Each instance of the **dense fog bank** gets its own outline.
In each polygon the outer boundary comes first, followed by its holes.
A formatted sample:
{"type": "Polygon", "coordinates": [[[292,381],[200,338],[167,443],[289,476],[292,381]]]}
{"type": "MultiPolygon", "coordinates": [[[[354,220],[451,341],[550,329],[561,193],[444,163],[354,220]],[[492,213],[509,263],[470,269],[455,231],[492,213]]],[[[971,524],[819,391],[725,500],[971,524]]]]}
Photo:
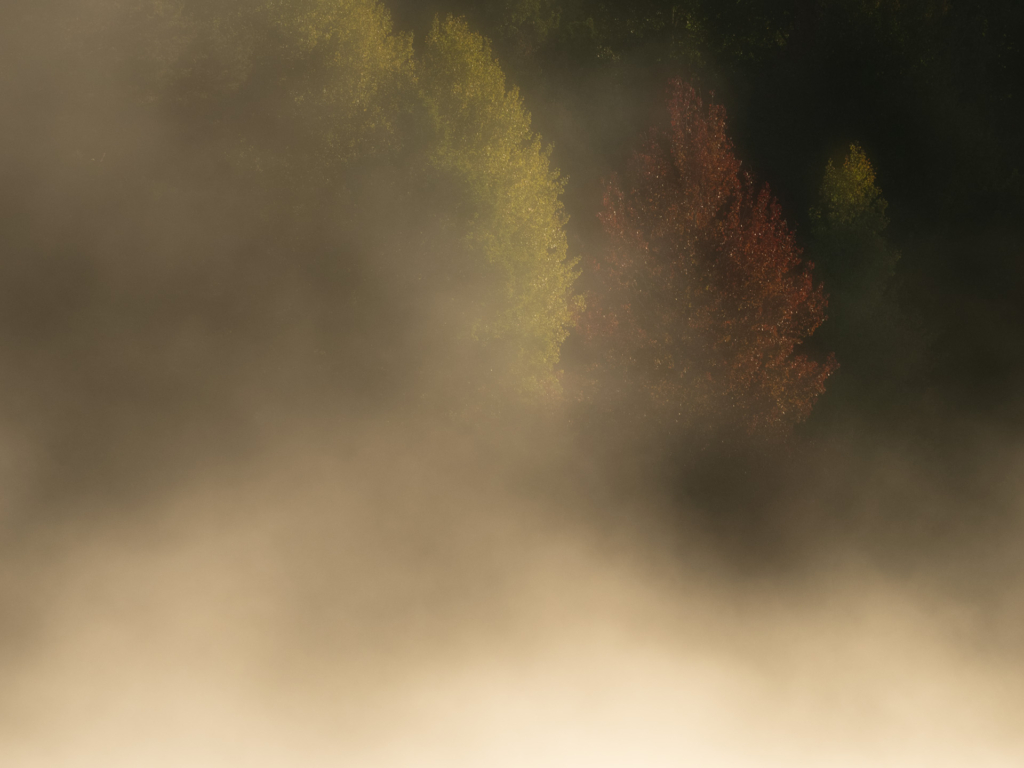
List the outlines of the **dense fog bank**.
{"type": "MultiPolygon", "coordinates": [[[[294,764],[455,765],[673,764],[698,757],[709,765],[956,765],[968,760],[1011,766],[1024,754],[1019,729],[1022,689],[1020,523],[953,545],[927,545],[905,533],[900,558],[833,531],[835,520],[792,528],[785,563],[755,565],[709,533],[707,523],[670,500],[622,496],[597,478],[585,489],[538,471],[538,460],[452,430],[352,424],[344,437],[313,430],[274,438],[272,446],[117,511],[72,505],[62,520],[4,537],[4,690],[0,700],[4,760],[13,766],[294,764]]],[[[877,530],[879,514],[906,514],[897,504],[916,498],[922,506],[953,503],[927,494],[933,479],[877,455],[861,459],[860,469],[877,490],[848,505],[872,520],[859,530],[877,530]]],[[[539,448],[546,462],[567,465],[554,440],[539,448]]],[[[999,492],[1019,493],[1005,477],[999,492]]]]}

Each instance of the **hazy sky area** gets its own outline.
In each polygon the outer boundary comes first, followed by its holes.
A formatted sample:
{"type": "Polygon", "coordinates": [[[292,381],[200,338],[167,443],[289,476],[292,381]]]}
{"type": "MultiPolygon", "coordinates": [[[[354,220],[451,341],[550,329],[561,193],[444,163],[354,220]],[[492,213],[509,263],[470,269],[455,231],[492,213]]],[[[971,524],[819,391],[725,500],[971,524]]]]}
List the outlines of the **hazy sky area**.
{"type": "Polygon", "coordinates": [[[1024,12],[1009,0],[892,2],[468,0],[5,0],[0,15],[0,758],[2,768],[564,767],[611,768],[1016,768],[1024,764],[1024,261],[1020,126],[1024,12]]]}

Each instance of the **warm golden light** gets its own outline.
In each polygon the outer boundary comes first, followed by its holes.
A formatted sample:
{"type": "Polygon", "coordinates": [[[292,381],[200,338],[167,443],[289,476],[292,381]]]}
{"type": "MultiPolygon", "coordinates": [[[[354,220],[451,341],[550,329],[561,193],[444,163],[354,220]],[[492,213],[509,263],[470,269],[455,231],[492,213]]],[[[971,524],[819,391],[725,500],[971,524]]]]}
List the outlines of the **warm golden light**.
{"type": "Polygon", "coordinates": [[[603,533],[563,510],[537,506],[499,491],[500,478],[466,482],[451,472],[453,450],[396,450],[384,440],[335,472],[324,450],[276,457],[220,486],[208,482],[161,503],[148,524],[81,532],[72,527],[38,546],[47,566],[33,590],[47,599],[27,640],[7,659],[2,700],[4,765],[19,768],[66,766],[427,766],[758,766],[1016,766],[1024,756],[1024,683],[1018,650],[999,646],[966,604],[942,597],[927,578],[898,578],[851,558],[810,566],[798,575],[741,579],[703,552],[694,533],[689,555],[677,559],[655,540],[603,533]],[[381,483],[384,456],[403,481],[381,483]]]}
{"type": "Polygon", "coordinates": [[[948,0],[0,0],[0,768],[1024,768],[1024,141],[1024,2],[948,0]]]}

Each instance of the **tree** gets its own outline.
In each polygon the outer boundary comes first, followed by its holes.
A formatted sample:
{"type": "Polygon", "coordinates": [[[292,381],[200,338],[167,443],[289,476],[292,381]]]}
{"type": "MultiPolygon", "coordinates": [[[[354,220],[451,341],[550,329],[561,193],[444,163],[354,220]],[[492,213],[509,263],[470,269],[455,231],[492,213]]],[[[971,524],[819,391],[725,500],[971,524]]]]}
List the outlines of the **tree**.
{"type": "Polygon", "coordinates": [[[190,121],[195,133],[208,141],[213,137],[224,142],[227,156],[238,169],[271,175],[273,184],[288,180],[306,188],[313,182],[335,185],[350,164],[392,151],[402,142],[403,120],[416,98],[412,35],[394,34],[387,9],[375,0],[294,0],[285,4],[268,0],[240,3],[229,0],[179,0],[127,0],[120,27],[111,31],[132,46],[141,100],[158,102],[182,123],[190,121]]]}
{"type": "Polygon", "coordinates": [[[511,42],[517,56],[528,56],[558,32],[561,21],[563,3],[558,0],[505,0],[490,11],[498,16],[496,26],[502,39],[511,42]]]}
{"type": "Polygon", "coordinates": [[[907,379],[922,360],[929,341],[922,328],[901,309],[898,301],[896,271],[901,254],[886,238],[888,204],[876,182],[876,170],[859,144],[852,144],[841,163],[827,162],[816,204],[811,210],[811,250],[831,290],[830,317],[821,332],[824,342],[837,351],[845,363],[840,392],[862,399],[871,393],[880,394],[893,384],[907,379]]]}
{"type": "Polygon", "coordinates": [[[102,0],[112,9],[96,29],[101,43],[84,47],[112,50],[117,68],[131,69],[133,108],[154,113],[181,157],[158,171],[135,170],[141,187],[184,208],[199,194],[225,205],[244,199],[243,213],[229,217],[259,248],[210,246],[211,258],[258,251],[261,269],[248,269],[240,255],[234,296],[247,308],[267,307],[268,301],[240,298],[242,281],[258,275],[268,293],[283,287],[285,272],[307,297],[288,306],[305,323],[335,336],[317,341],[318,348],[330,348],[355,379],[367,367],[417,390],[433,389],[446,402],[486,390],[489,396],[547,396],[557,392],[559,351],[574,321],[576,267],[568,254],[561,197],[564,186],[515,88],[509,88],[487,41],[460,19],[437,20],[417,51],[411,35],[393,32],[388,10],[376,0],[175,0],[102,0]]]}
{"type": "Polygon", "coordinates": [[[891,285],[900,253],[885,241],[884,232],[888,225],[886,211],[888,204],[876,182],[876,174],[862,147],[853,143],[840,166],[828,161],[820,189],[818,205],[811,211],[815,244],[815,254],[832,291],[832,326],[855,322],[856,315],[869,315],[876,311],[883,296],[891,285]]]}
{"type": "Polygon", "coordinates": [[[550,166],[549,151],[531,129],[531,119],[516,88],[506,89],[504,75],[485,38],[472,32],[463,20],[450,17],[444,21],[436,20],[427,38],[419,74],[419,86],[426,109],[431,141],[428,169],[435,184],[448,191],[452,202],[444,217],[459,233],[456,239],[469,257],[464,271],[478,275],[472,286],[477,293],[465,330],[489,350],[519,391],[529,393],[554,392],[558,387],[556,373],[561,347],[573,324],[579,301],[571,290],[577,275],[576,262],[567,257],[566,219],[560,197],[565,183],[550,166]]]}
{"type": "Polygon", "coordinates": [[[721,105],[705,104],[692,87],[678,80],[671,82],[668,97],[669,128],[653,130],[621,176],[613,176],[607,185],[601,218],[609,247],[589,261],[587,308],[579,326],[589,350],[596,391],[638,398],[641,410],[658,419],[684,425],[730,425],[761,436],[782,434],[807,417],[836,365],[832,355],[821,364],[800,353],[800,346],[825,319],[826,300],[821,287],[812,280],[812,265],[804,261],[768,187],[758,188],[742,170],[726,132],[726,115],[721,105]]]}

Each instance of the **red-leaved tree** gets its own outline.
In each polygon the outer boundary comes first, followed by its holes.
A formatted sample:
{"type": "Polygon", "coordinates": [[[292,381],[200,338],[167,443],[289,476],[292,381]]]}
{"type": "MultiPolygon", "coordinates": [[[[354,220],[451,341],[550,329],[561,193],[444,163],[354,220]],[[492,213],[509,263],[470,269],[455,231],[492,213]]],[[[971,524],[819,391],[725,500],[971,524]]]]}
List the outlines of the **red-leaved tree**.
{"type": "Polygon", "coordinates": [[[758,435],[782,434],[807,417],[836,365],[833,355],[821,364],[800,353],[800,346],[825,319],[826,297],[812,279],[812,265],[804,260],[769,188],[757,188],[742,167],[727,136],[725,108],[705,103],[691,86],[677,80],[670,84],[668,99],[669,128],[652,131],[623,174],[608,181],[600,218],[609,242],[603,252],[589,259],[587,308],[578,325],[591,358],[591,382],[603,382],[598,391],[632,399],[649,416],[682,424],[730,425],[758,435]]]}

